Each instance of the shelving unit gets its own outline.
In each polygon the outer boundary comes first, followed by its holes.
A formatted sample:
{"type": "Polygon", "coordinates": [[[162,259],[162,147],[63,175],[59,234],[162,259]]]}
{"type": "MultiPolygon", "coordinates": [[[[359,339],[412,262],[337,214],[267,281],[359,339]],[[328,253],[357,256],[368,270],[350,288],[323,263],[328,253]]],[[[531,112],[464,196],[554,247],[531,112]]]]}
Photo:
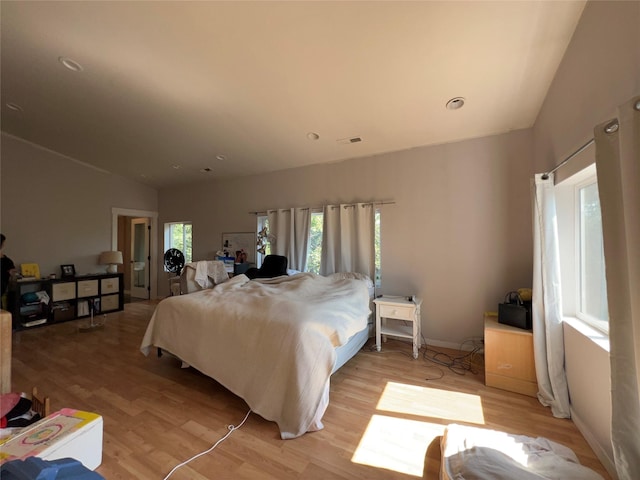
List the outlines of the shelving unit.
{"type": "Polygon", "coordinates": [[[48,289],[48,280],[40,279],[22,279],[10,285],[8,301],[8,307],[12,313],[14,324],[27,328],[44,324],[48,321],[51,313],[51,302],[42,301],[39,295],[45,294],[50,297],[48,289]]]}
{"type": "Polygon", "coordinates": [[[122,272],[113,274],[103,274],[81,275],[69,278],[59,279],[46,279],[19,281],[10,284],[9,295],[9,308],[13,317],[13,328],[20,329],[62,322],[90,316],[92,308],[94,315],[122,310],[124,305],[124,285],[122,272]],[[25,293],[46,292],[49,298],[49,302],[27,302],[31,296],[25,293]]]}

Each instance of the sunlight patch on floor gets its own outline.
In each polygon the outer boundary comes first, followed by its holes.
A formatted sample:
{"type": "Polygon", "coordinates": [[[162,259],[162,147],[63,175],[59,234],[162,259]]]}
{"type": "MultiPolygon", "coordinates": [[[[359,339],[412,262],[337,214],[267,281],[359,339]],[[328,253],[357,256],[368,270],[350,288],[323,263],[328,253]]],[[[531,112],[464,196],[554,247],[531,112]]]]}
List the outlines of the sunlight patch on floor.
{"type": "Polygon", "coordinates": [[[400,383],[388,382],[378,403],[377,409],[383,411],[442,419],[454,422],[463,422],[484,425],[485,423],[480,395],[476,395],[400,383]]]}
{"type": "Polygon", "coordinates": [[[379,415],[373,415],[363,436],[351,460],[356,463],[389,470],[422,478],[423,474],[426,450],[436,437],[442,435],[445,427],[444,425],[379,415]]]}

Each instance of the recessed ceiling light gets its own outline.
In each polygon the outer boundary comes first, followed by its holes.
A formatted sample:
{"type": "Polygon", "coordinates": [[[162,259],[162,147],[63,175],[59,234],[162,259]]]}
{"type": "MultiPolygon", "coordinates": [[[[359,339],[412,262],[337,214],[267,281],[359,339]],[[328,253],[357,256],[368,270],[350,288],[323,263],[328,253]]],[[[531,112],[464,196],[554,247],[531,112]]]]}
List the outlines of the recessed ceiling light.
{"type": "Polygon", "coordinates": [[[310,132],[306,135],[309,140],[318,140],[320,137],[317,133],[313,132],[310,132]]]}
{"type": "Polygon", "coordinates": [[[221,154],[217,154],[215,158],[220,161],[225,161],[227,159],[225,155],[221,154]]]}
{"type": "Polygon", "coordinates": [[[173,167],[172,168],[177,170],[181,168],[181,166],[176,164],[171,166],[173,167]]]}
{"type": "Polygon", "coordinates": [[[62,57],[62,56],[58,58],[58,59],[62,65],[63,65],[68,69],[77,72],[83,71],[83,67],[77,62],[68,57],[62,57]]]}
{"type": "Polygon", "coordinates": [[[446,108],[450,110],[454,110],[459,109],[464,105],[465,101],[466,100],[462,97],[455,97],[451,99],[446,103],[446,108]]]}
{"type": "Polygon", "coordinates": [[[13,111],[21,112],[24,109],[19,105],[14,103],[8,102],[10,103],[6,103],[7,108],[13,111]]]}

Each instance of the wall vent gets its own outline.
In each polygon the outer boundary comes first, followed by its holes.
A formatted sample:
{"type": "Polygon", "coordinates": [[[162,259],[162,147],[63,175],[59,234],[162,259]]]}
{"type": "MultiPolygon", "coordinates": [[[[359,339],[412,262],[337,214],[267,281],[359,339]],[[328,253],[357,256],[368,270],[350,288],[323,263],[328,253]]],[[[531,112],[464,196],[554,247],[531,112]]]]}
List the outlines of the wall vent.
{"type": "Polygon", "coordinates": [[[356,137],[352,137],[340,139],[337,140],[337,143],[342,144],[350,144],[362,142],[362,138],[357,136],[356,137]]]}

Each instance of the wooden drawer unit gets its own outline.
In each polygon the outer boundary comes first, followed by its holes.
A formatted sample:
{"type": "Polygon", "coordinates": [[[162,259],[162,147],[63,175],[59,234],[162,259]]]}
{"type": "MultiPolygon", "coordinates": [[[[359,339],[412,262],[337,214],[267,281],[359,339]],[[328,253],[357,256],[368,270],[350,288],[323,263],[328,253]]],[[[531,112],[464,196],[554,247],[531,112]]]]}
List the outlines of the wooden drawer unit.
{"type": "Polygon", "coordinates": [[[101,284],[100,287],[100,291],[102,295],[108,294],[119,293],[119,277],[111,277],[109,278],[104,278],[100,280],[101,284]]]}
{"type": "Polygon", "coordinates": [[[12,347],[12,317],[10,313],[0,309],[0,390],[0,394],[8,393],[12,391],[11,386],[12,347]]]}
{"type": "Polygon", "coordinates": [[[98,279],[92,279],[90,280],[83,280],[77,282],[77,298],[89,297],[98,295],[99,283],[98,279]]]}
{"type": "Polygon", "coordinates": [[[62,282],[58,283],[52,283],[52,301],[54,302],[75,299],[76,297],[76,282],[62,282]]]}
{"type": "Polygon", "coordinates": [[[106,312],[120,309],[119,308],[119,294],[115,294],[111,295],[101,296],[101,312],[106,312]]]}
{"type": "Polygon", "coordinates": [[[485,360],[485,381],[486,385],[530,396],[536,397],[538,392],[533,349],[533,338],[532,331],[509,326],[498,323],[496,317],[485,316],[484,340],[485,360]]]}

